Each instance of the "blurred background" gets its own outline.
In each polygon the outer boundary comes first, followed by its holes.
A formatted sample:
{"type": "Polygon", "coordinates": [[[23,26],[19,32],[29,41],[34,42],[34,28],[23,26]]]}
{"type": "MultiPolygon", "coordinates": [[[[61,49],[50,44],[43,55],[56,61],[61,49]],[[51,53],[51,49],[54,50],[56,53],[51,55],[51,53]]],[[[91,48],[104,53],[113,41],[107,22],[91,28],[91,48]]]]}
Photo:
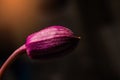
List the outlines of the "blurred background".
{"type": "Polygon", "coordinates": [[[28,58],[27,55],[24,55],[19,58],[8,68],[3,77],[3,80],[120,80],[120,0],[92,0],[88,1],[84,0],[0,0],[0,67],[6,59],[10,56],[13,51],[23,44],[24,44],[27,36],[32,33],[48,26],[55,25],[62,25],[67,27],[71,29],[77,35],[82,37],[77,47],[72,53],[72,54],[64,57],[60,59],[45,62],[39,61],[35,61],[28,58]]]}

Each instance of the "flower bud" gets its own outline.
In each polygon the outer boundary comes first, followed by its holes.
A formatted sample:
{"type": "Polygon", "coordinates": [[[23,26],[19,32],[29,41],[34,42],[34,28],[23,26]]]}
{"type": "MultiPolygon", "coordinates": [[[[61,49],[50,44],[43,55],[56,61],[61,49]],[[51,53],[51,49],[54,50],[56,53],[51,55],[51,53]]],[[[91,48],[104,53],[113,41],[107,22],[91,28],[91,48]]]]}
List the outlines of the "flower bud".
{"type": "Polygon", "coordinates": [[[27,54],[30,58],[35,59],[47,59],[54,58],[66,55],[67,54],[72,50],[73,50],[79,41],[79,38],[73,35],[73,32],[69,29],[62,26],[51,26],[49,27],[44,29],[32,34],[29,36],[28,37],[26,41],[26,48],[27,54]]]}

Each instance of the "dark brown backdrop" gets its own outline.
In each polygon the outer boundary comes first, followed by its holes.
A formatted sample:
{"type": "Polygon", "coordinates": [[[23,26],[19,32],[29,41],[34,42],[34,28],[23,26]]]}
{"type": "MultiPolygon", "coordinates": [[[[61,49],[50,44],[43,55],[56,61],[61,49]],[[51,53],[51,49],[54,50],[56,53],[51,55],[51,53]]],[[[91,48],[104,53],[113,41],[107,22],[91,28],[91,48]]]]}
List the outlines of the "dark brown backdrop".
{"type": "Polygon", "coordinates": [[[60,59],[61,60],[47,61],[49,62],[35,61],[31,60],[25,55],[22,56],[14,62],[4,75],[4,79],[2,80],[119,80],[120,78],[120,9],[120,1],[118,0],[89,0],[91,1],[83,0],[1,0],[0,3],[0,57],[0,61],[1,65],[13,51],[25,42],[26,36],[47,26],[52,25],[63,25],[71,29],[75,32],[76,35],[80,35],[82,37],[78,46],[72,54],[60,59]]]}

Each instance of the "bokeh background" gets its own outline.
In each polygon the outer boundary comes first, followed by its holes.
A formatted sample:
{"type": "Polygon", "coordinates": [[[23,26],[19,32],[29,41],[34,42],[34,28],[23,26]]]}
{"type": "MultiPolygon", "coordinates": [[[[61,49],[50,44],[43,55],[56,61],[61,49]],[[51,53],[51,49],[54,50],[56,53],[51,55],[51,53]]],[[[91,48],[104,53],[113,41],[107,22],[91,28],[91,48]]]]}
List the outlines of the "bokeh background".
{"type": "Polygon", "coordinates": [[[3,76],[3,80],[120,80],[120,0],[0,0],[0,67],[3,63],[13,51],[23,44],[24,44],[27,36],[32,33],[48,26],[55,25],[62,25],[67,27],[71,29],[77,35],[82,37],[77,47],[72,53],[72,54],[67,56],[60,59],[45,62],[43,61],[35,61],[28,58],[27,55],[23,55],[17,59],[11,65],[7,70],[3,76]]]}

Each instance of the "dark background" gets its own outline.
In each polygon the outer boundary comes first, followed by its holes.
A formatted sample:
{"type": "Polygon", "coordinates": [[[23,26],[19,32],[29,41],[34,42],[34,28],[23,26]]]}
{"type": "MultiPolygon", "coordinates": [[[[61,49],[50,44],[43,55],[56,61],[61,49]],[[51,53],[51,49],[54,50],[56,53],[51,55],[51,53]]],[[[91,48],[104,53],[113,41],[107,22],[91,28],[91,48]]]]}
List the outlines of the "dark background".
{"type": "Polygon", "coordinates": [[[81,39],[77,47],[72,53],[72,54],[59,59],[45,62],[46,61],[38,61],[32,60],[27,57],[27,55],[24,55],[19,58],[14,62],[10,66],[5,73],[3,77],[3,80],[120,80],[120,0],[1,0],[0,3],[0,65],[4,64],[3,63],[13,51],[23,44],[24,44],[27,36],[28,35],[45,27],[53,25],[62,25],[67,27],[71,29],[77,36],[81,36],[81,39]]]}

